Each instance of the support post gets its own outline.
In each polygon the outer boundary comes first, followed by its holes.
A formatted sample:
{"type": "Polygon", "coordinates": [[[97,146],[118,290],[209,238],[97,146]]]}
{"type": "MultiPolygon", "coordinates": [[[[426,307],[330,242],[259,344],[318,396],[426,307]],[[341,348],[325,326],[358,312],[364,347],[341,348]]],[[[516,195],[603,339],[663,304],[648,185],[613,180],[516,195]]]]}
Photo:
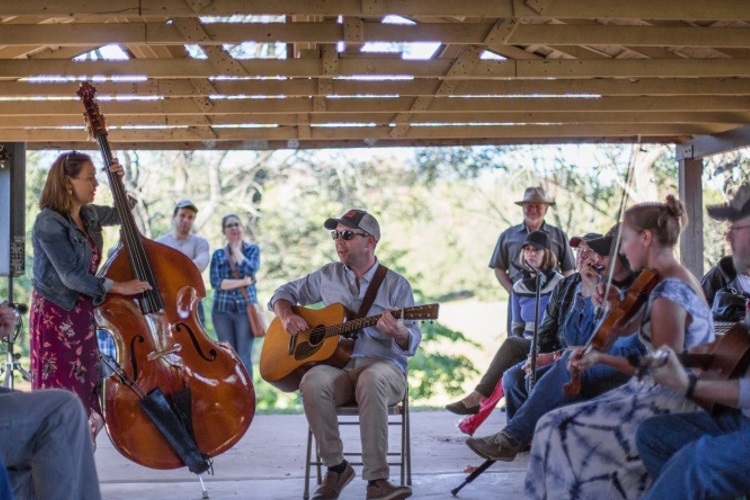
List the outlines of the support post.
{"type": "Polygon", "coordinates": [[[703,163],[701,159],[687,158],[681,158],[678,165],[679,175],[679,197],[685,206],[689,221],[687,228],[683,232],[680,239],[680,261],[700,280],[704,272],[703,253],[704,249],[703,230],[703,212],[702,179],[703,163]]]}

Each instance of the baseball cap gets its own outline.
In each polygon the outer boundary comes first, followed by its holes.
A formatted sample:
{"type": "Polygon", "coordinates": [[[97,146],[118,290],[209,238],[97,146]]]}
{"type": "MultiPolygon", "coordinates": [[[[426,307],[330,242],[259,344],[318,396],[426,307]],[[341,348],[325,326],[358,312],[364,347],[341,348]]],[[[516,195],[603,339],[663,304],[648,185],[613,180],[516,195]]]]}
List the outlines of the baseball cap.
{"type": "Polygon", "coordinates": [[[198,209],[194,203],[188,199],[180,199],[175,205],[174,209],[175,211],[182,208],[188,208],[198,213],[198,209]]]}
{"type": "Polygon", "coordinates": [[[732,222],[750,215],[750,183],[745,183],[737,189],[730,202],[720,205],[707,206],[707,212],[713,219],[732,222]]]}
{"type": "Polygon", "coordinates": [[[339,218],[330,218],[325,221],[324,228],[331,230],[335,229],[338,223],[353,228],[358,228],[375,237],[376,241],[380,239],[380,229],[377,220],[370,214],[364,210],[356,209],[351,209],[345,213],[339,218]]]}
{"type": "Polygon", "coordinates": [[[526,237],[522,245],[522,248],[528,245],[540,250],[550,249],[549,237],[546,232],[542,231],[531,231],[526,237]]]}
{"type": "Polygon", "coordinates": [[[586,242],[588,245],[588,242],[595,239],[602,238],[603,234],[591,232],[579,237],[572,237],[569,241],[570,246],[573,248],[577,248],[581,242],[586,242]]]}
{"type": "Polygon", "coordinates": [[[610,255],[611,249],[619,224],[614,224],[603,237],[598,238],[587,241],[588,246],[596,253],[601,256],[606,257],[610,255]]]}

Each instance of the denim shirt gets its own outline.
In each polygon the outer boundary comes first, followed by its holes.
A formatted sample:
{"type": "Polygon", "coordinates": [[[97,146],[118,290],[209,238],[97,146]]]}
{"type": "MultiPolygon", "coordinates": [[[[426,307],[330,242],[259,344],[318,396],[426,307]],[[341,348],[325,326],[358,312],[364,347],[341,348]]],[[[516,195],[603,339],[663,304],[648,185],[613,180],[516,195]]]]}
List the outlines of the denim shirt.
{"type": "Polygon", "coordinates": [[[33,262],[32,284],[35,290],[46,299],[68,311],[73,309],[80,293],[92,297],[95,305],[101,304],[110,285],[104,284],[110,280],[93,275],[89,271],[93,255],[87,237],[91,237],[99,249],[103,248],[102,226],[119,225],[119,216],[114,208],[90,204],[81,207],[81,215],[86,227],[85,232],[78,227],[70,217],[49,209],[44,209],[38,214],[32,230],[33,262]]]}

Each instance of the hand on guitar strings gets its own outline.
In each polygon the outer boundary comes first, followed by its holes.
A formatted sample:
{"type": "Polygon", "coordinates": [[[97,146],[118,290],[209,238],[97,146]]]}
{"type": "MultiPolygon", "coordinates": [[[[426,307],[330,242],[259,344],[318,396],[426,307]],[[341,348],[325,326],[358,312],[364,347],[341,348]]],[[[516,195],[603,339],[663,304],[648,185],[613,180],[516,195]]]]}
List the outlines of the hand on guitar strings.
{"type": "Polygon", "coordinates": [[[685,393],[689,384],[689,378],[688,373],[679,360],[675,352],[668,345],[663,345],[655,352],[642,360],[638,372],[640,375],[644,372],[649,373],[655,382],[659,384],[672,389],[681,394],[685,393]]]}

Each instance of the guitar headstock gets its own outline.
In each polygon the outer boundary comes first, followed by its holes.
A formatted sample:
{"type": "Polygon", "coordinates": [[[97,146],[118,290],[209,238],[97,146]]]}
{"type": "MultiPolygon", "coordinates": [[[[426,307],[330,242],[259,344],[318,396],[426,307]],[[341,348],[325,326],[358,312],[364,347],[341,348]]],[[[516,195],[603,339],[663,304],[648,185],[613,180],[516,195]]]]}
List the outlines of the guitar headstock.
{"type": "MultiPolygon", "coordinates": [[[[410,307],[403,310],[403,318],[410,320],[433,320],[438,318],[439,308],[439,304],[437,303],[410,307]]],[[[397,317],[400,317],[400,311],[394,311],[397,317]]]]}
{"type": "Polygon", "coordinates": [[[96,90],[89,82],[83,81],[80,85],[77,95],[80,97],[85,109],[84,117],[90,137],[95,138],[95,137],[107,134],[106,124],[95,98],[96,90]]]}

